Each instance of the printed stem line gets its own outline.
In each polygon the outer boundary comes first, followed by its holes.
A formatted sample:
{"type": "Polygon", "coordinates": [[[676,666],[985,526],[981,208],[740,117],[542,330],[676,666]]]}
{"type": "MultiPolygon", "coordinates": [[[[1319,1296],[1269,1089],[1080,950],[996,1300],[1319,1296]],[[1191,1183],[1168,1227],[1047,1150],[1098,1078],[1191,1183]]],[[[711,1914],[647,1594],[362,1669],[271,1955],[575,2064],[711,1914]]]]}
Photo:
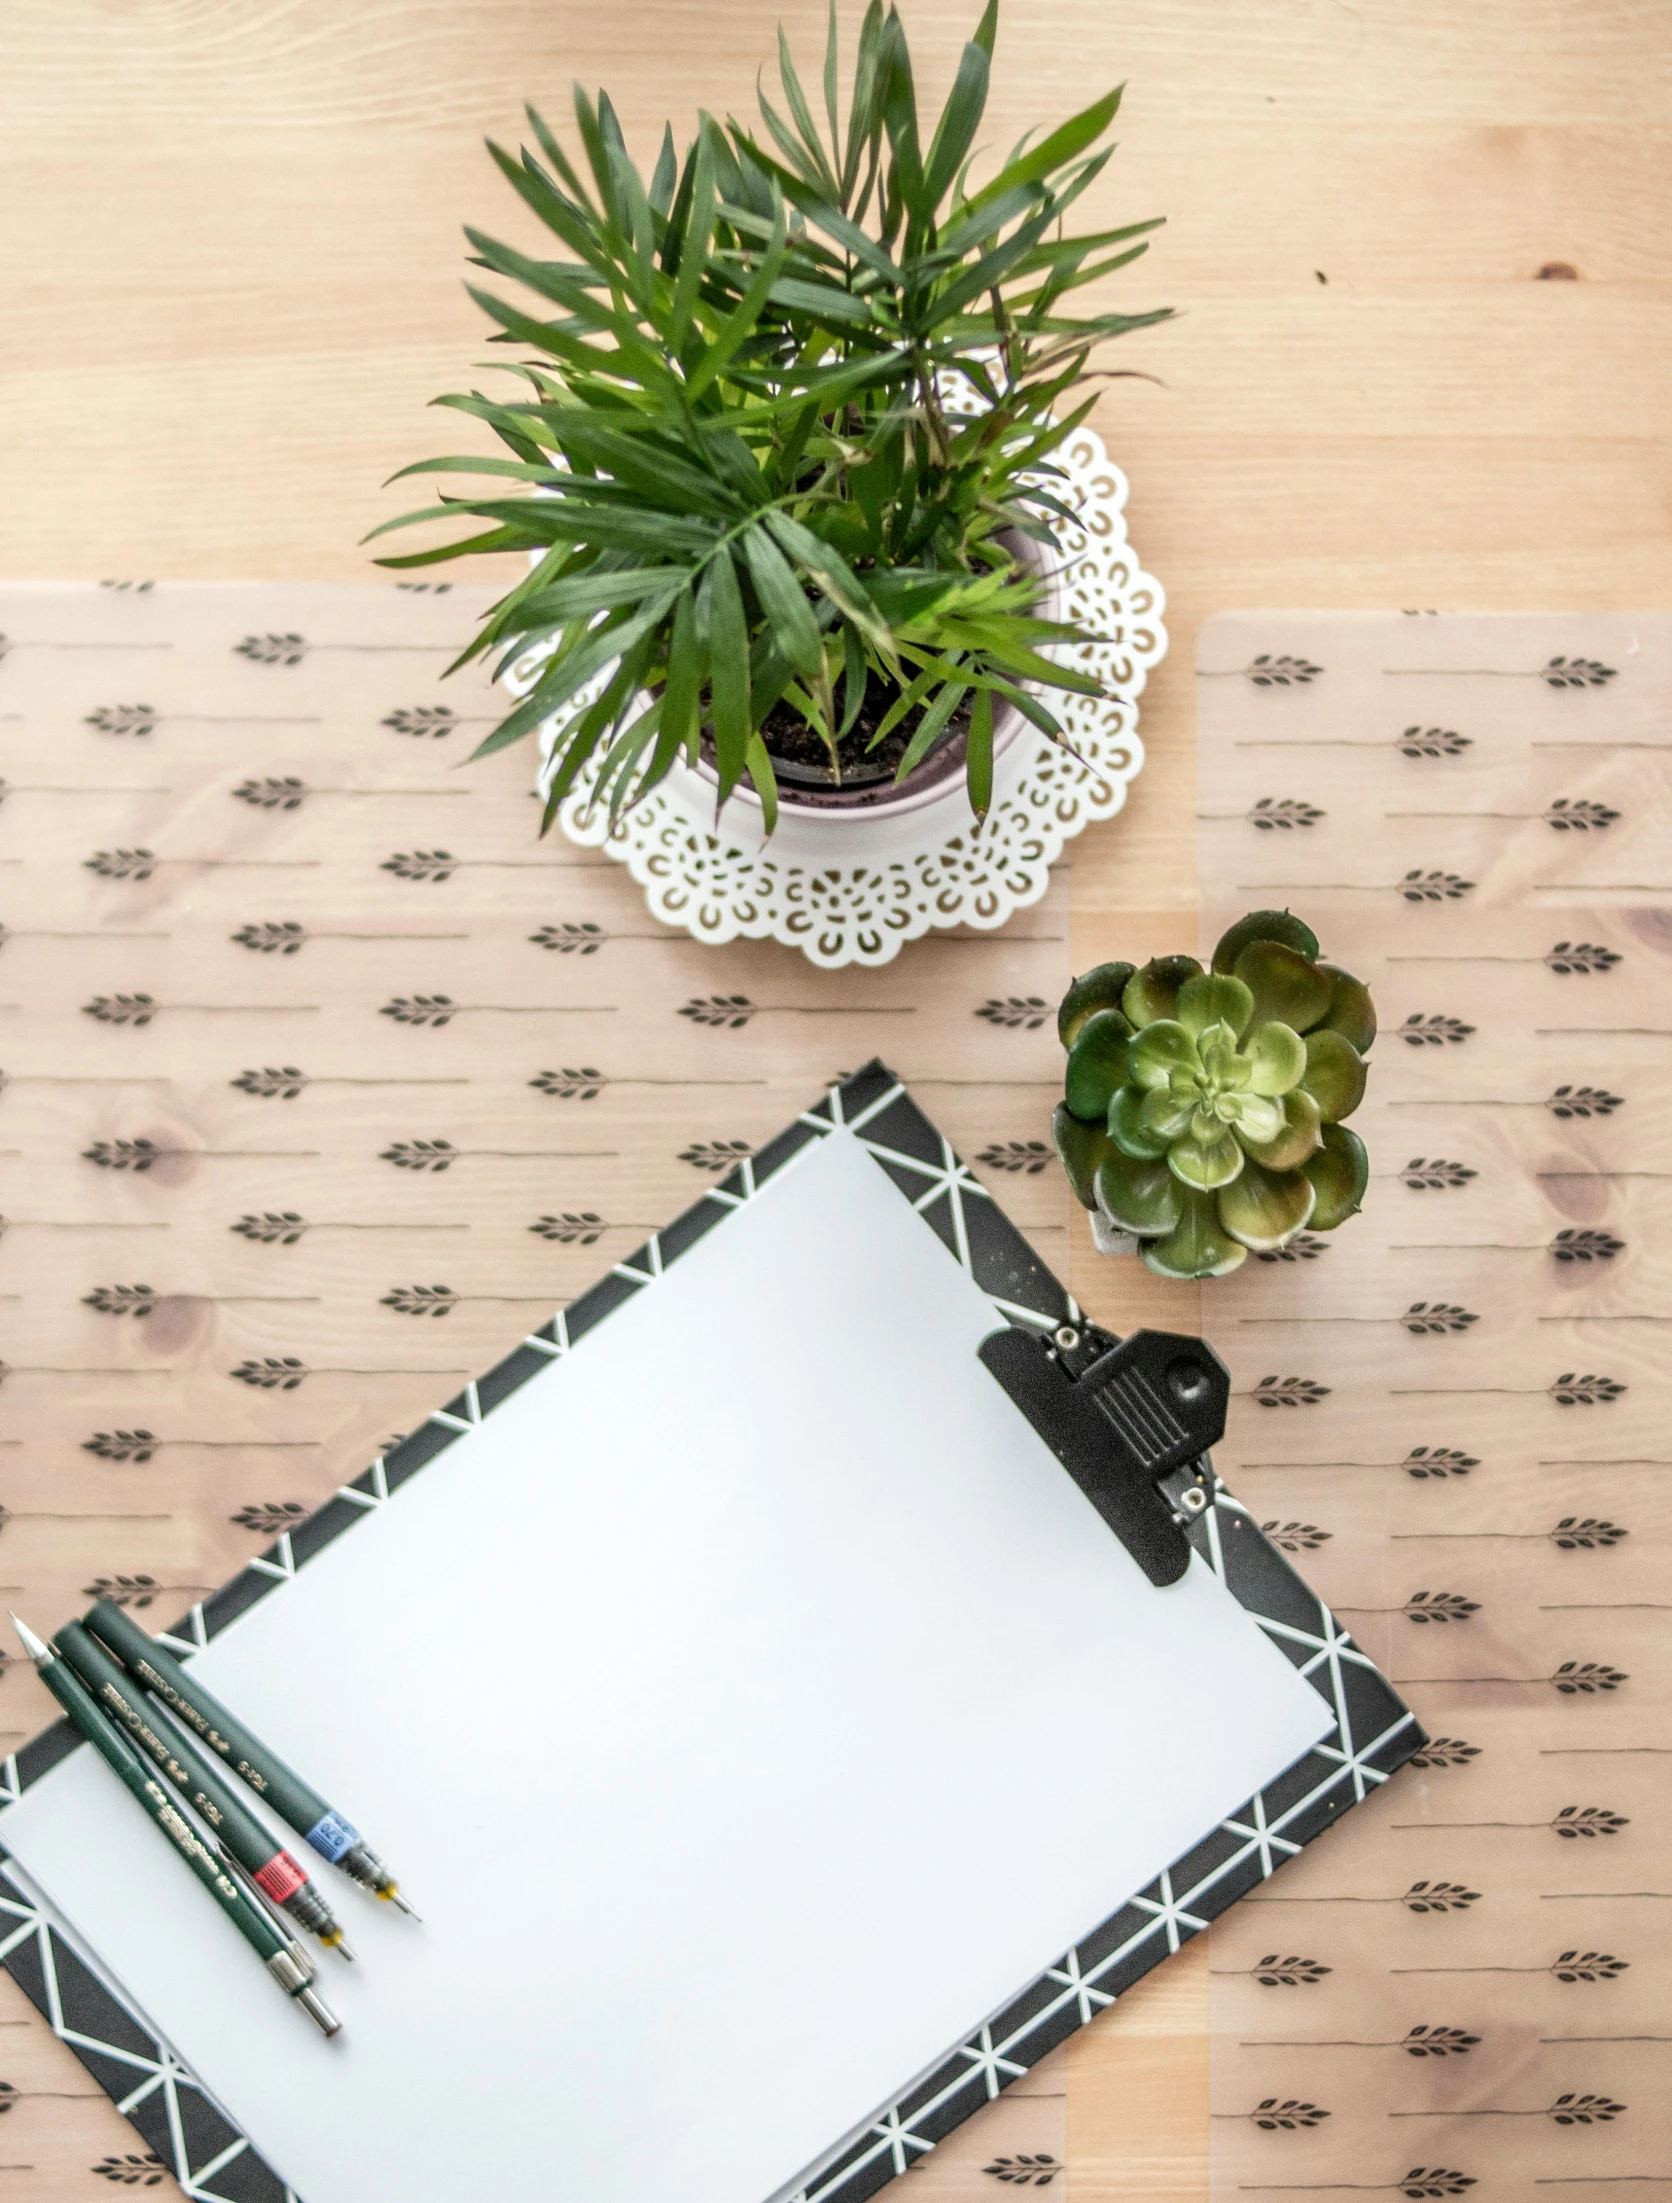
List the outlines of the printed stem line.
{"type": "Polygon", "coordinates": [[[1612,882],[1564,882],[1530,883],[1529,892],[1578,892],[1594,890],[1600,892],[1639,892],[1661,894],[1672,893],[1672,885],[1664,883],[1612,882]]]}
{"type": "Polygon", "coordinates": [[[1554,1315],[1540,1315],[1535,1319],[1540,1323],[1599,1323],[1632,1322],[1664,1323],[1672,1320],[1672,1316],[1648,1312],[1623,1312],[1616,1314],[1589,1314],[1577,1313],[1554,1315]]]}
{"type": "Polygon", "coordinates": [[[1564,1170],[1560,1171],[1541,1171],[1533,1174],[1536,1181],[1551,1180],[1618,1180],[1636,1178],[1656,1180],[1672,1178],[1672,1172],[1637,1170],[1604,1171],[1588,1170],[1564,1170]]]}
{"type": "Polygon", "coordinates": [[[1634,1027],[1590,1028],[1535,1028],[1535,1037],[1647,1037],[1672,1038],[1672,1029],[1634,1027]]]}
{"type": "Polygon", "coordinates": [[[21,1228],[112,1230],[165,1231],[173,1228],[168,1221],[124,1221],[100,1219],[82,1220],[61,1220],[7,1218],[0,1218],[0,1234],[7,1230],[21,1228]]]}
{"type": "Polygon", "coordinates": [[[337,1220],[308,1223],[307,1228],[312,1231],[326,1231],[459,1232],[469,1231],[472,1227],[467,1223],[350,1222],[337,1220]]]}
{"type": "Polygon", "coordinates": [[[1567,1747],[1541,1748],[1538,1756],[1672,1756],[1672,1747],[1640,1746],[1616,1746],[1612,1747],[1567,1747]]]}
{"type": "Polygon", "coordinates": [[[1672,1602],[1634,1602],[1614,1601],[1553,1604],[1540,1604],[1537,1611],[1672,1611],[1672,1602]]]}

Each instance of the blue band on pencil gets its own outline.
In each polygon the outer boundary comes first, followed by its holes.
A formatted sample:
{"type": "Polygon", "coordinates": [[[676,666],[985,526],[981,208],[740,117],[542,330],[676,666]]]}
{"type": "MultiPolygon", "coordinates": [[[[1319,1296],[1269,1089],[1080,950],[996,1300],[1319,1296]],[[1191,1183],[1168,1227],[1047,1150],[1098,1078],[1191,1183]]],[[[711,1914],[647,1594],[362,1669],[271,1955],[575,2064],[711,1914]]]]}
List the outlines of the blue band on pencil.
{"type": "Polygon", "coordinates": [[[305,1840],[329,1862],[335,1863],[360,1839],[358,1829],[334,1811],[328,1811],[307,1834],[305,1840]]]}

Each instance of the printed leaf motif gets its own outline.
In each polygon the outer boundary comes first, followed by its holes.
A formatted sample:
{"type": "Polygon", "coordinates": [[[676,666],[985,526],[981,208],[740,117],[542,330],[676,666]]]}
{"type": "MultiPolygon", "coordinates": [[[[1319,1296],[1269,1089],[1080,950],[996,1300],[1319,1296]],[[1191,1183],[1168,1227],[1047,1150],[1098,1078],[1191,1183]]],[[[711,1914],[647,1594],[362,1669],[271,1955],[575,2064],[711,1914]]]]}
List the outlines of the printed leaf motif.
{"type": "Polygon", "coordinates": [[[1426,1303],[1420,1301],[1412,1304],[1398,1320],[1409,1333],[1416,1336],[1464,1333],[1479,1320],[1478,1315],[1456,1304],[1426,1303]]]}
{"type": "Polygon", "coordinates": [[[99,707],[86,716],[83,723],[103,733],[140,738],[150,736],[161,718],[155,707],[147,704],[119,704],[99,707]]]}
{"type": "Polygon", "coordinates": [[[1475,1027],[1453,1016],[1412,1012],[1398,1030],[1398,1037],[1410,1047],[1454,1045],[1461,1044],[1476,1031],[1475,1027]]]}
{"type": "Polygon", "coordinates": [[[1003,2183],[1043,2187],[1051,2184],[1065,2168],[1048,2153],[1019,2153],[1013,2157],[1001,2157],[982,2167],[983,2173],[1003,2183]]]}
{"type": "Polygon", "coordinates": [[[82,1013],[110,1025],[142,1028],[148,1025],[160,1007],[152,996],[146,993],[97,996],[82,1006],[82,1013]]]}
{"type": "Polygon", "coordinates": [[[82,1152],[83,1158],[92,1162],[98,1167],[141,1174],[149,1170],[165,1151],[159,1148],[148,1137],[134,1139],[100,1140],[82,1152]]]}
{"type": "Polygon", "coordinates": [[[1624,1100],[1605,1089],[1580,1086],[1561,1085],[1555,1089],[1545,1105],[1557,1119],[1588,1119],[1592,1117],[1606,1117],[1624,1105],[1624,1100]]]}
{"type": "Polygon", "coordinates": [[[1474,1903],[1480,1901],[1480,1893],[1459,1884],[1444,1881],[1434,1882],[1424,1880],[1414,1882],[1398,1901],[1415,1914],[1462,1912],[1470,1909],[1474,1903]]]}
{"type": "Polygon", "coordinates": [[[229,1083],[236,1089],[256,1098],[293,1100],[299,1096],[310,1082],[307,1074],[293,1066],[269,1066],[258,1069],[247,1069],[229,1083]]]}
{"type": "Polygon", "coordinates": [[[1272,1376],[1260,1378],[1252,1389],[1251,1396],[1258,1405],[1264,1408],[1289,1408],[1319,1405],[1329,1394],[1330,1388],[1309,1378],[1272,1376]]]}
{"type": "Polygon", "coordinates": [[[293,811],[300,809],[308,791],[305,782],[294,776],[276,777],[250,778],[230,791],[235,799],[257,808],[293,811]]]}
{"type": "Polygon", "coordinates": [[[298,1389],[310,1373],[308,1366],[297,1357],[268,1357],[246,1359],[229,1372],[233,1379],[255,1389],[289,1391],[298,1389]]]}
{"type": "Polygon", "coordinates": [[[1328,815],[1323,810],[1299,799],[1262,797],[1256,801],[1246,816],[1249,823],[1261,831],[1308,829],[1328,815]]]}
{"type": "Polygon", "coordinates": [[[274,1539],[306,1519],[308,1510],[302,1503],[293,1501],[276,1503],[251,1503],[235,1511],[229,1518],[233,1524],[269,1540],[274,1539]]]}
{"type": "Polygon", "coordinates": [[[1330,1240],[1323,1235],[1300,1231],[1279,1248],[1256,1251],[1255,1260],[1267,1263],[1288,1263],[1314,1261],[1330,1251],[1330,1240]]]}
{"type": "Polygon", "coordinates": [[[1552,972],[1563,975],[1587,975],[1608,972],[1622,961],[1619,953],[1606,947],[1591,943],[1562,941],[1554,944],[1542,960],[1552,972]]]}
{"type": "Polygon", "coordinates": [[[1589,1839],[1617,1834],[1630,1824],[1628,1817],[1604,1808],[1571,1806],[1562,1808],[1550,1825],[1556,1835],[1565,1840],[1589,1839]]]}
{"type": "Polygon", "coordinates": [[[719,1028],[737,1029],[745,1026],[756,1013],[756,1006],[746,997],[739,995],[727,996],[693,997],[680,1007],[678,1014],[698,1025],[719,1028]]]}
{"type": "Polygon", "coordinates": [[[421,1028],[443,1029],[457,1013],[459,1006],[452,998],[444,994],[392,998],[378,1013],[400,1024],[421,1028]]]}
{"type": "Polygon", "coordinates": [[[407,580],[395,582],[394,587],[404,593],[442,595],[450,592],[454,586],[451,582],[437,581],[415,581],[407,580]]]}
{"type": "Polygon", "coordinates": [[[678,1159],[701,1171],[715,1175],[723,1175],[754,1152],[753,1143],[741,1140],[719,1140],[708,1142],[694,1142],[679,1153],[678,1159]]]}
{"type": "Polygon", "coordinates": [[[1313,1524],[1296,1521],[1280,1522],[1274,1519],[1260,1524],[1261,1532],[1284,1552],[1317,1551],[1333,1534],[1313,1524]]]}
{"type": "Polygon", "coordinates": [[[1477,2183],[1475,2177],[1447,2168],[1425,2168],[1413,2167],[1394,2184],[1408,2203],[1433,2203],[1433,2199],[1462,2196],[1477,2183]]]}
{"type": "Polygon", "coordinates": [[[1034,996],[990,998],[976,1008],[974,1015],[998,1028],[1013,1030],[1037,1030],[1051,1013],[1051,1006],[1042,998],[1034,996]]]}
{"type": "Polygon", "coordinates": [[[263,635],[249,635],[234,647],[235,652],[256,664],[294,666],[303,662],[308,646],[306,640],[296,632],[270,633],[263,635]]]}
{"type": "Polygon", "coordinates": [[[254,1243],[292,1245],[297,1244],[310,1227],[307,1219],[297,1212],[245,1213],[228,1229],[254,1243]]]}
{"type": "Polygon", "coordinates": [[[1600,687],[1616,677],[1616,670],[1594,659],[1559,656],[1550,659],[1538,676],[1554,689],[1600,687]]]}
{"type": "Polygon", "coordinates": [[[442,1318],[451,1313],[458,1303],[459,1296],[445,1284],[431,1285],[396,1286],[380,1298],[380,1304],[406,1316],[442,1318]]]}
{"type": "Polygon", "coordinates": [[[229,936],[233,942],[251,951],[266,954],[295,955],[308,939],[307,929],[302,924],[292,921],[248,923],[229,936]]]}
{"type": "Polygon", "coordinates": [[[1430,1738],[1412,1757],[1410,1765],[1433,1769],[1465,1765],[1479,1756],[1481,1748],[1463,1740],[1445,1736],[1430,1738]]]}
{"type": "Polygon", "coordinates": [[[457,868],[459,861],[452,853],[442,849],[395,853],[381,863],[380,868],[403,880],[440,884],[450,880],[457,868]]]}
{"type": "Polygon", "coordinates": [[[381,725],[404,736],[437,739],[447,737],[459,723],[459,715],[446,705],[421,705],[394,709],[380,721],[381,725]]]}
{"type": "Polygon", "coordinates": [[[1549,1969],[1557,1981],[1565,1984],[1605,1982],[1615,1980],[1629,1968],[1629,1962],[1610,1954],[1593,1951],[1571,1950],[1560,1954],[1549,1969]]]}
{"type": "Polygon", "coordinates": [[[1458,1161],[1439,1158],[1430,1159],[1419,1157],[1410,1160],[1398,1174],[1403,1184],[1411,1191],[1458,1189],[1472,1181],[1478,1174],[1474,1169],[1458,1161]]]}
{"type": "Polygon", "coordinates": [[[150,1575],[140,1574],[130,1577],[121,1574],[111,1578],[100,1578],[82,1588],[82,1595],[94,1599],[103,1599],[120,1608],[146,1609],[164,1588],[150,1575]]]}
{"type": "Polygon", "coordinates": [[[609,1227],[601,1217],[592,1212],[564,1213],[557,1215],[541,1215],[528,1228],[532,1233],[556,1244],[592,1246],[609,1227]]]}
{"type": "Polygon", "coordinates": [[[1622,1686],[1629,1678],[1627,1674],[1603,1663],[1566,1661],[1560,1664],[1550,1679],[1556,1690],[1564,1695],[1609,1693],[1622,1686]]]}
{"type": "Polygon", "coordinates": [[[1332,1969],[1309,1957],[1269,1955],[1259,1960],[1251,1970],[1252,1978],[1262,1987],[1287,1987],[1316,1985],[1331,1973],[1332,1969]]]}
{"type": "Polygon", "coordinates": [[[1565,1373],[1554,1380],[1549,1389],[1551,1398],[1560,1406],[1611,1404],[1624,1395],[1627,1389],[1626,1383],[1591,1373],[1580,1375],[1565,1373]]]}
{"type": "Polygon", "coordinates": [[[444,1173],[460,1156],[460,1151],[448,1140],[440,1138],[431,1140],[397,1141],[380,1153],[380,1158],[403,1170],[436,1174],[444,1173]]]}
{"type": "Polygon", "coordinates": [[[1605,1229],[1565,1228],[1557,1233],[1549,1244],[1549,1251],[1558,1262],[1567,1263],[1611,1260],[1624,1249],[1626,1243],[1605,1229]]]}
{"type": "Polygon", "coordinates": [[[1263,2100],[1248,2117],[1256,2127],[1264,2131],[1294,2131],[1315,2128],[1331,2115],[1327,2109],[1302,2100],[1269,2098],[1263,2100]]]}
{"type": "Polygon", "coordinates": [[[607,1075],[593,1068],[582,1067],[541,1072],[528,1083],[535,1089],[553,1099],[590,1101],[596,1099],[608,1081],[607,1075]]]}
{"type": "Polygon", "coordinates": [[[1256,686],[1265,687],[1275,686],[1283,687],[1308,685],[1322,674],[1324,669],[1297,655],[1274,655],[1262,653],[1245,670],[1246,677],[1256,686]]]}
{"type": "Polygon", "coordinates": [[[157,860],[150,850],[142,848],[119,848],[108,851],[100,850],[84,862],[83,868],[93,870],[100,878],[148,880],[153,874],[157,860]]]}
{"type": "Polygon", "coordinates": [[[1455,1593],[1418,1591],[1410,1597],[1400,1612],[1412,1623],[1440,1625],[1466,1621],[1480,1610],[1480,1603],[1455,1593]]]}
{"type": "Polygon", "coordinates": [[[155,586],[154,579],[103,579],[97,584],[101,590],[117,593],[129,593],[141,595],[151,592],[155,586]]]}
{"type": "Polygon", "coordinates": [[[1569,1516],[1561,1519],[1549,1534],[1552,1541],[1562,1550],[1592,1550],[1612,1548],[1630,1534],[1624,1527],[1602,1518],[1577,1518],[1569,1516]]]}
{"type": "Polygon", "coordinates": [[[1403,1465],[1408,1475],[1415,1480],[1438,1479],[1464,1476],[1480,1465],[1479,1459],[1454,1448],[1418,1446],[1410,1450],[1403,1465]]]}
{"type": "Polygon", "coordinates": [[[1013,1174],[1037,1175],[1045,1170],[1052,1157],[1052,1151],[1045,1141],[992,1142],[975,1156],[977,1162],[995,1170],[1013,1174]]]}
{"type": "Polygon", "coordinates": [[[1428,759],[1458,756],[1472,745],[1472,739],[1452,730],[1431,727],[1409,726],[1396,741],[1396,746],[1404,757],[1428,759]]]}
{"type": "Polygon", "coordinates": [[[148,1284],[97,1286],[83,1298],[83,1303],[103,1314],[118,1317],[130,1315],[139,1318],[148,1317],[154,1310],[160,1296],[148,1284]]]}
{"type": "Polygon", "coordinates": [[[115,2184],[152,2187],[159,2186],[167,2174],[162,2161],[153,2151],[141,2155],[107,2156],[89,2168],[94,2174],[115,2184]]]}
{"type": "Polygon", "coordinates": [[[1559,797],[1553,800],[1544,814],[1544,822],[1554,830],[1561,832],[1581,832],[1604,831],[1619,819],[1620,812],[1601,803],[1585,799],[1559,797]]]}
{"type": "Polygon", "coordinates": [[[1474,890],[1476,883],[1449,872],[1414,868],[1403,877],[1398,890],[1403,899],[1413,903],[1433,903],[1461,900],[1474,890]]]}
{"type": "Polygon", "coordinates": [[[1550,2108],[1550,2115],[1557,2125],[1585,2125],[1610,2122],[1627,2111],[1628,2106],[1604,2095],[1587,2092],[1583,2094],[1563,2093],[1550,2108]]]}
{"type": "Polygon", "coordinates": [[[542,926],[527,938],[533,945],[561,954],[594,955],[609,937],[600,926],[590,921],[570,921],[542,926]]]}
{"type": "Polygon", "coordinates": [[[84,1442],[81,1448],[104,1460],[143,1463],[152,1459],[159,1441],[151,1430],[137,1428],[119,1429],[110,1432],[96,1431],[90,1439],[84,1442]]]}

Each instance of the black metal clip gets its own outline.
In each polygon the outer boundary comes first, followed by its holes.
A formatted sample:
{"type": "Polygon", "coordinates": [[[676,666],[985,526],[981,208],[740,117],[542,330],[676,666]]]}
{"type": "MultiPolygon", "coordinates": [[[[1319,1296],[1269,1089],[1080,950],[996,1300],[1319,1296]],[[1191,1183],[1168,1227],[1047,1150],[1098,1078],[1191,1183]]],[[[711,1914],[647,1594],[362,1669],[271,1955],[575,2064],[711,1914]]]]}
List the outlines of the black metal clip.
{"type": "Polygon", "coordinates": [[[1201,1457],[1224,1434],[1230,1375],[1215,1353],[1196,1337],[1143,1330],[1121,1341],[1095,1329],[1064,1327],[1049,1336],[1008,1326],[982,1341],[978,1354],[1154,1584],[1165,1587],[1185,1575],[1190,1551],[1181,1522],[1204,1505],[1208,1490],[1201,1482],[1186,1488],[1180,1511],[1158,1487],[1160,1479],[1201,1457]]]}

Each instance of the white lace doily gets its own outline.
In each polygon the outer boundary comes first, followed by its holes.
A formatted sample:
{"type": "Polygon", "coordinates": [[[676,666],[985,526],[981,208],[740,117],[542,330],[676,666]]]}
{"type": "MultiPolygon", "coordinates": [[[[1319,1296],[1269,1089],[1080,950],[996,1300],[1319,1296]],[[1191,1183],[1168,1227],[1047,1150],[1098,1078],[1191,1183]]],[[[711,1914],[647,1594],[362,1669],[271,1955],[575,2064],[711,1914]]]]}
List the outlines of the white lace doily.
{"type": "MultiPolygon", "coordinates": [[[[1049,870],[1069,839],[1119,810],[1145,755],[1137,732],[1138,696],[1166,647],[1162,585],[1141,569],[1125,535],[1126,480],[1095,433],[1082,426],[1056,456],[1066,476],[1052,488],[1076,520],[1053,522],[1060,558],[1060,614],[1106,640],[1073,650],[1072,661],[1099,675],[1108,693],[1099,699],[1055,691],[1051,703],[1082,763],[1027,726],[995,761],[994,801],[985,822],[975,824],[961,778],[939,799],[903,816],[860,821],[785,809],[770,841],[763,841],[758,810],[734,798],[715,829],[712,786],[681,766],[611,829],[606,813],[594,805],[591,766],[560,808],[561,829],[576,844],[600,848],[627,867],[655,917],[708,943],[771,937],[795,947],[821,968],[888,964],[905,943],[939,927],[997,928],[1044,893],[1049,870]]],[[[542,765],[563,722],[590,697],[590,687],[542,728],[542,765]]],[[[515,688],[531,686],[539,656],[531,651],[506,677],[515,688]]]]}

